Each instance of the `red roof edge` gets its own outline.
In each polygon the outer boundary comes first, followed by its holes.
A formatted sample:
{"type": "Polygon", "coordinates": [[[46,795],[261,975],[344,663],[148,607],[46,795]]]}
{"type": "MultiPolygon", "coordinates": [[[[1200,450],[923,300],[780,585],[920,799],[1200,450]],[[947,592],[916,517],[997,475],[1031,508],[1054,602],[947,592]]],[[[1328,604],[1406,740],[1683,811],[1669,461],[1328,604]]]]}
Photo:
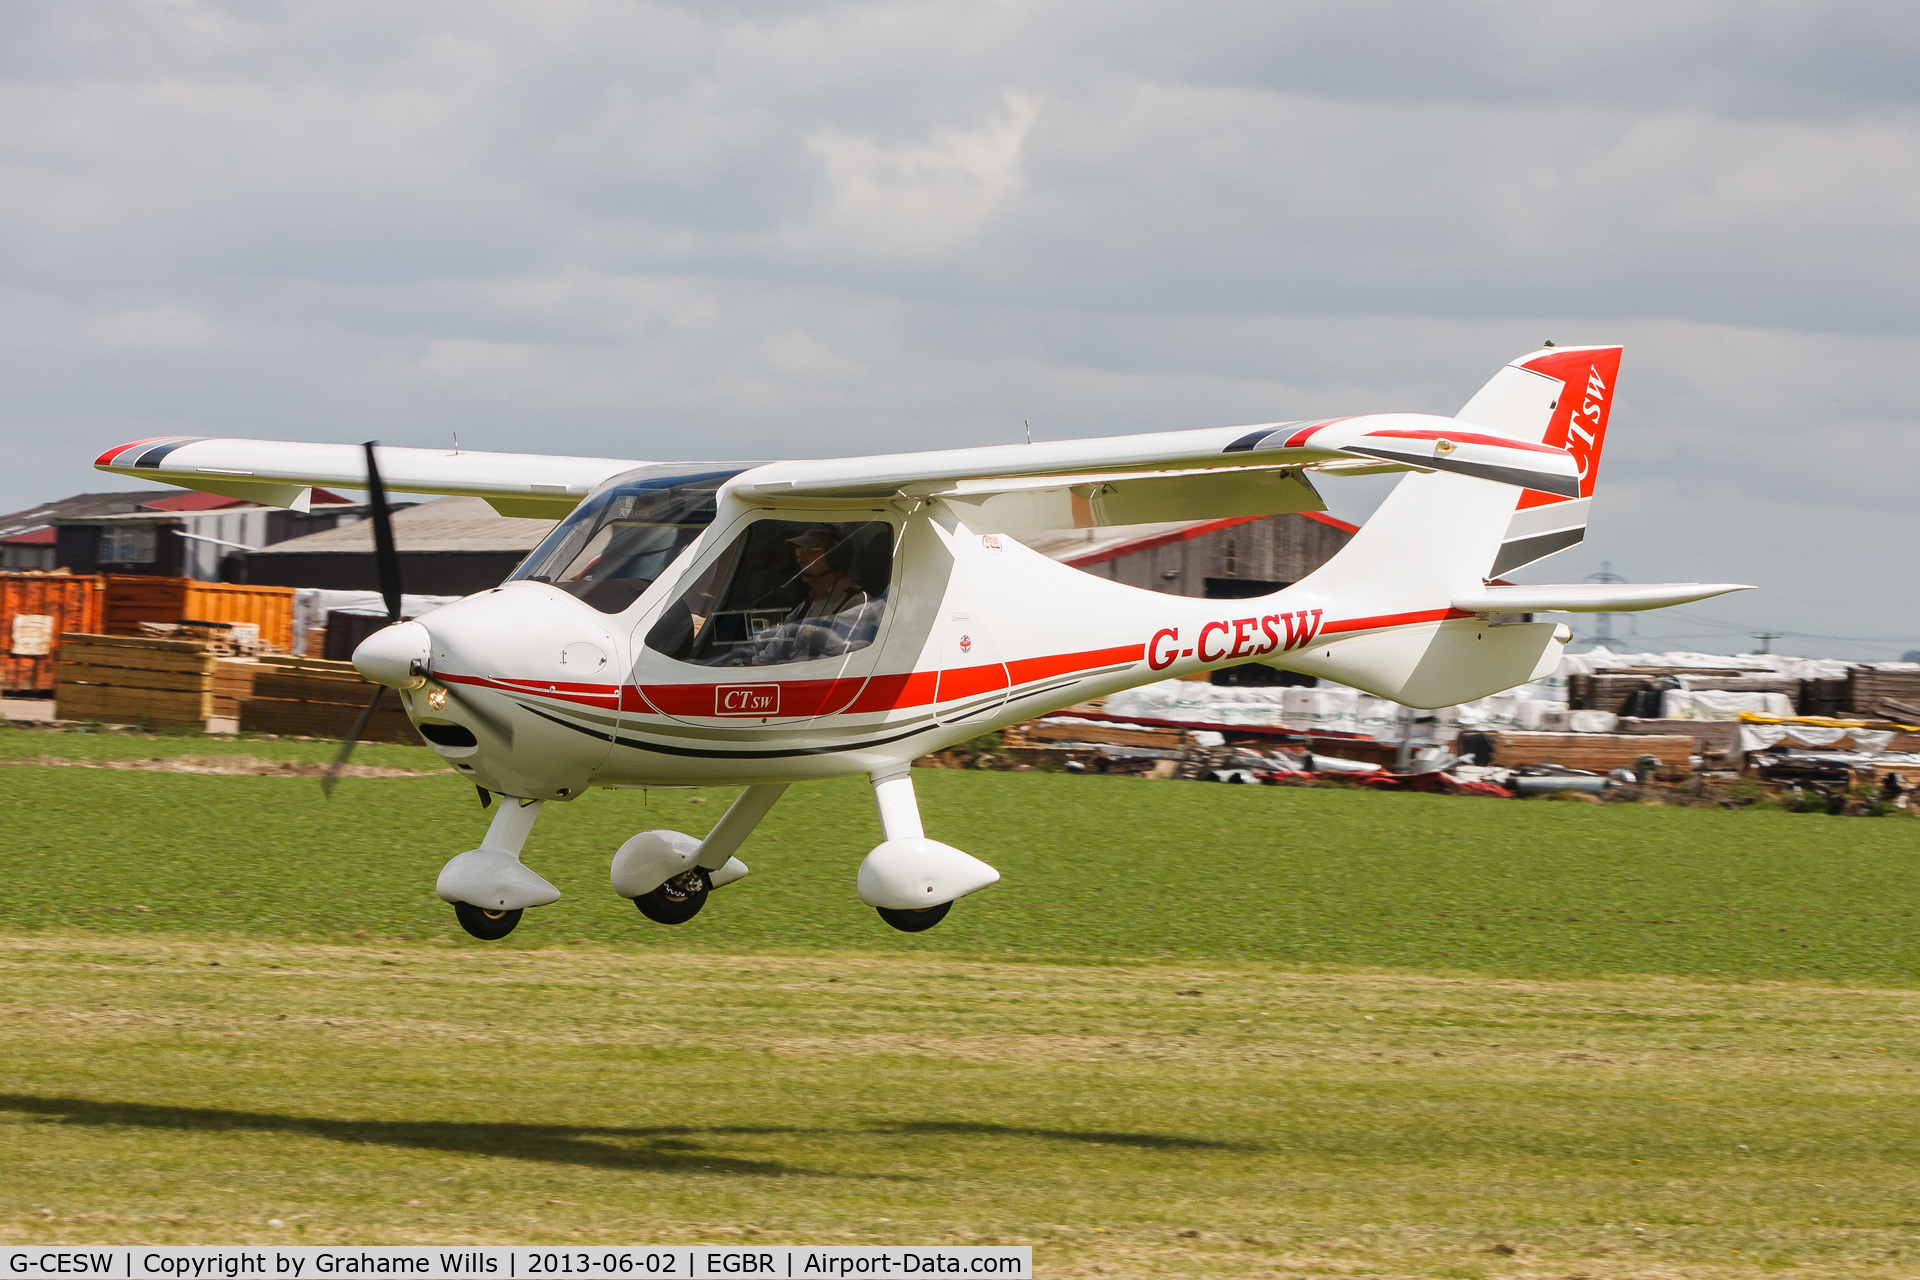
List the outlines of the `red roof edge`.
{"type": "Polygon", "coordinates": [[[1359,531],[1360,526],[1322,512],[1301,513],[1306,518],[1327,525],[1347,534],[1353,534],[1359,531]]]}
{"type": "Polygon", "coordinates": [[[1246,516],[1205,521],[1164,533],[1126,541],[1101,550],[1066,559],[1061,562],[1071,567],[1080,568],[1205,535],[1223,529],[1262,518],[1257,516],[1246,516]]]}
{"type": "Polygon", "coordinates": [[[57,532],[51,525],[16,536],[0,540],[8,544],[51,545],[57,543],[57,532]]]}
{"type": "Polygon", "coordinates": [[[144,509],[152,511],[194,511],[221,510],[237,507],[251,507],[259,505],[250,501],[199,491],[186,491],[166,495],[141,504],[144,509]]]}

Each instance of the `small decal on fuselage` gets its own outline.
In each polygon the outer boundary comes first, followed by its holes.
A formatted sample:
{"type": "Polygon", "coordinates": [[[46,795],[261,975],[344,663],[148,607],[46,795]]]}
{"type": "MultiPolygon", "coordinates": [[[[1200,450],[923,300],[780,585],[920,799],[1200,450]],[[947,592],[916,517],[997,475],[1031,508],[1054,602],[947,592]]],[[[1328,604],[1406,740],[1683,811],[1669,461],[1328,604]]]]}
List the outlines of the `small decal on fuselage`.
{"type": "Polygon", "coordinates": [[[774,716],[779,714],[781,685],[776,684],[743,686],[715,686],[714,716],[774,716]]]}

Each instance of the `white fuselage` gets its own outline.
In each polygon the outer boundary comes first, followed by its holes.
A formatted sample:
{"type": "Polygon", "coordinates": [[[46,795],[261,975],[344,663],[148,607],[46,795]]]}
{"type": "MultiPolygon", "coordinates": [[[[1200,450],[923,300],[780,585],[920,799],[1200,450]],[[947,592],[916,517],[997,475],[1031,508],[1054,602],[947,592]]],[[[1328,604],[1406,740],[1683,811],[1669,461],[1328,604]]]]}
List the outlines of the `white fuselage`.
{"type": "Polygon", "coordinates": [[[732,496],[728,485],[707,532],[627,608],[611,615],[545,582],[514,581],[435,611],[421,620],[432,634],[431,685],[403,693],[415,722],[464,726],[476,742],[435,748],[481,787],[523,798],[570,799],[592,786],[688,786],[802,781],[879,771],[1010,723],[1133,686],[1255,659],[1336,678],[1353,678],[1340,652],[1391,635],[1431,649],[1437,630],[1461,631],[1478,656],[1519,643],[1519,679],[1537,663],[1543,627],[1490,628],[1436,596],[1435,608],[1392,616],[1346,617],[1314,578],[1265,598],[1228,601],[1176,597],[1123,586],[1049,560],[1008,536],[972,532],[949,507],[905,500],[809,511],[821,521],[890,523],[895,531],[894,561],[882,621],[874,642],[847,654],[773,666],[710,667],[677,661],[648,647],[644,639],[661,614],[749,522],[769,514],[732,496]]]}

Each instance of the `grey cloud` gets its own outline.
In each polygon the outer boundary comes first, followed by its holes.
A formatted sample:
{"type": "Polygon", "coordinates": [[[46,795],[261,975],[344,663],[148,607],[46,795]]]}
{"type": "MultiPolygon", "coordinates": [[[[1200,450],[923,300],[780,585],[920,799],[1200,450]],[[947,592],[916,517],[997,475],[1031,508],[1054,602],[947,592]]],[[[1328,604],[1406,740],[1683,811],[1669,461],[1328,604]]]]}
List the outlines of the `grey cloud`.
{"type": "Polygon", "coordinates": [[[1920,19],[1895,4],[964,4],[144,4],[16,4],[0,16],[0,419],[17,463],[0,481],[0,507],[100,484],[85,461],[118,440],[178,431],[432,443],[643,456],[811,454],[1016,439],[1022,417],[1053,438],[1399,407],[1452,413],[1498,365],[1544,338],[1630,344],[1591,542],[1541,570],[1576,577],[1608,558],[1637,577],[1767,576],[1767,596],[1723,606],[1814,633],[1890,635],[1920,622],[1844,544],[1907,557],[1920,263],[1920,109],[1911,75],[1920,19]],[[1838,595],[1878,629],[1845,631],[1828,622],[1838,595]]]}

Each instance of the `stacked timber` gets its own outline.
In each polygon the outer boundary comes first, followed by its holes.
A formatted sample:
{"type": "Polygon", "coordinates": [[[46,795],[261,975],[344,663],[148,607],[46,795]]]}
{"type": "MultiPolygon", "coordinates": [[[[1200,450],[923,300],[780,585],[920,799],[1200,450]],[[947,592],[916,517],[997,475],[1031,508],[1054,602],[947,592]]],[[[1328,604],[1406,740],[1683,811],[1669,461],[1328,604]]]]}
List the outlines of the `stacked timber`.
{"type": "Polygon", "coordinates": [[[1856,666],[1850,669],[1847,679],[1848,711],[1855,716],[1883,718],[1908,723],[1920,723],[1920,670],[1888,670],[1880,667],[1856,666]]]}
{"type": "Polygon", "coordinates": [[[1849,679],[1845,676],[1832,678],[1811,678],[1803,681],[1797,708],[1799,715],[1836,717],[1845,716],[1849,710],[1849,679]]]}
{"type": "Polygon", "coordinates": [[[264,654],[282,652],[280,647],[260,638],[258,624],[186,620],[178,623],[140,622],[134,634],[149,638],[194,640],[207,644],[211,652],[224,657],[254,658],[264,654]]]}
{"type": "MultiPolygon", "coordinates": [[[[350,663],[314,658],[268,655],[255,662],[252,696],[239,705],[241,731],[339,739],[348,734],[378,687],[363,678],[350,663]]],[[[363,741],[418,742],[414,729],[401,708],[398,695],[389,691],[360,734],[363,741]]]]}
{"type": "Polygon", "coordinates": [[[1802,683],[1799,679],[1730,669],[1725,670],[1675,667],[1636,667],[1573,675],[1568,678],[1568,704],[1570,710],[1597,710],[1619,715],[1636,714],[1628,704],[1633,695],[1650,688],[1663,677],[1672,677],[1663,688],[1675,687],[1673,679],[1683,680],[1686,688],[1696,690],[1763,692],[1784,693],[1791,699],[1800,698],[1802,683]]]}
{"type": "Polygon", "coordinates": [[[203,724],[214,714],[215,657],[204,644],[188,641],[145,639],[70,632],[61,636],[55,688],[55,714],[60,719],[149,726],[203,724]]]}
{"type": "Polygon", "coordinates": [[[213,687],[213,716],[225,718],[238,718],[240,704],[254,695],[255,678],[260,664],[253,658],[220,657],[216,655],[213,687]]]}
{"type": "Polygon", "coordinates": [[[1140,725],[1076,722],[1063,722],[1058,718],[1043,718],[1008,726],[1001,731],[1003,744],[1011,747],[1044,746],[1064,742],[1104,744],[1116,746],[1161,748],[1180,751],[1193,744],[1191,735],[1183,729],[1140,725]]]}
{"type": "Polygon", "coordinates": [[[1600,773],[1619,768],[1631,768],[1642,755],[1651,755],[1659,761],[1662,773],[1688,772],[1697,741],[1693,734],[1554,733],[1546,732],[1499,731],[1489,734],[1495,744],[1494,765],[1505,768],[1549,764],[1600,773]]]}
{"type": "Polygon", "coordinates": [[[282,652],[293,648],[292,623],[295,588],[288,587],[204,582],[187,578],[105,574],[105,631],[118,635],[138,635],[141,623],[180,623],[184,620],[256,625],[260,641],[282,652]]]}
{"type": "Polygon", "coordinates": [[[1618,731],[1628,736],[1665,735],[1686,737],[1694,743],[1695,753],[1702,757],[1704,768],[1716,770],[1737,770],[1742,767],[1743,755],[1739,721],[1705,721],[1621,718],[1618,731]]]}
{"type": "Polygon", "coordinates": [[[1568,677],[1568,706],[1570,710],[1602,711],[1618,715],[1622,714],[1628,698],[1649,686],[1652,676],[1635,673],[1602,672],[1594,674],[1576,674],[1568,677]]]}

